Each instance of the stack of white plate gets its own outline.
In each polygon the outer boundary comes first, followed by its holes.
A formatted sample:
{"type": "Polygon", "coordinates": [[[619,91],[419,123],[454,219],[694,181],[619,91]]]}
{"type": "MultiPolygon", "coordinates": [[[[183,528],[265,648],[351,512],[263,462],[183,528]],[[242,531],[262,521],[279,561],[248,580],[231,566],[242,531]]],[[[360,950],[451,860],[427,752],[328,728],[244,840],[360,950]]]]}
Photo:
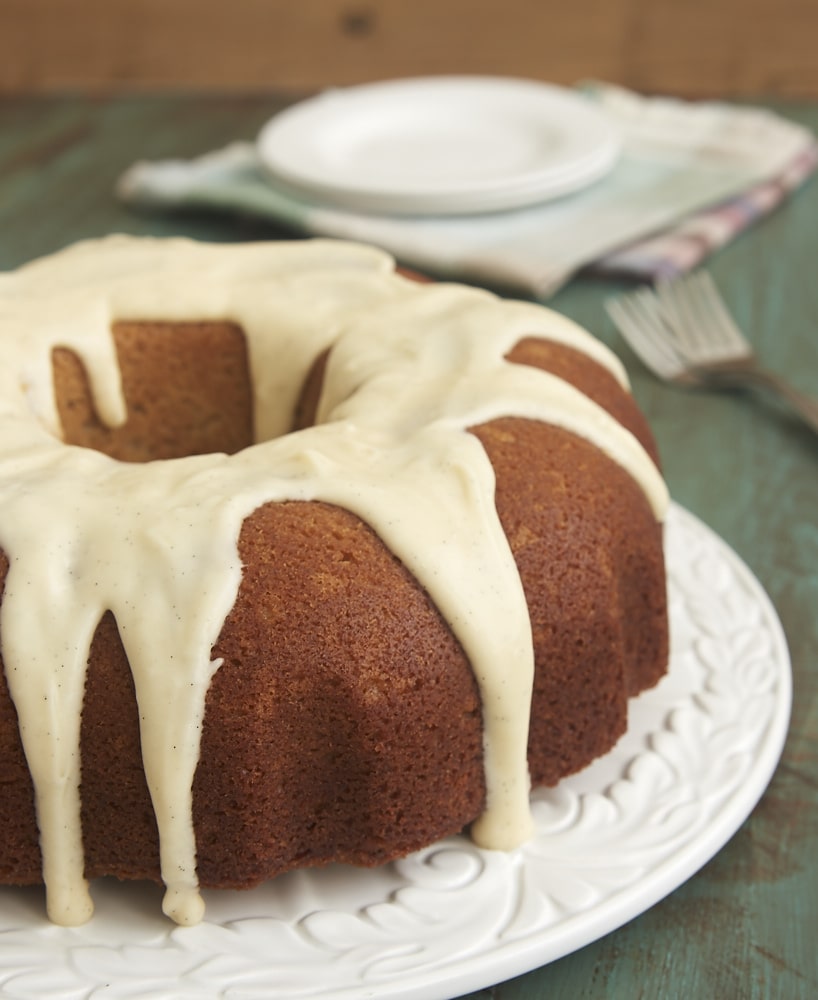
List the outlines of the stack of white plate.
{"type": "Polygon", "coordinates": [[[259,155],[275,181],[304,198],[348,210],[389,215],[463,215],[520,208],[577,191],[605,177],[620,155],[620,139],[610,121],[586,99],[570,90],[533,81],[502,78],[453,76],[399,80],[328,91],[280,113],[265,126],[258,139],[259,155]]]}

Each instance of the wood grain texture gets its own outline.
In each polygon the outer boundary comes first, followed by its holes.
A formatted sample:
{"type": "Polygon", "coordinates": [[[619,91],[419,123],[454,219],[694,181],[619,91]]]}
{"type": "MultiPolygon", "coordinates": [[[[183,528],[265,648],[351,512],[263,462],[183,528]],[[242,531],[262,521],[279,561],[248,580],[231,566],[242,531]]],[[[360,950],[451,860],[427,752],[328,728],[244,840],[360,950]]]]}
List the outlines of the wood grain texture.
{"type": "MultiPolygon", "coordinates": [[[[818,917],[818,629],[818,441],[773,408],[736,393],[687,393],[662,385],[646,373],[616,334],[604,312],[603,301],[625,283],[584,277],[570,283],[550,304],[588,327],[620,353],[631,375],[634,391],[654,427],[673,497],[715,529],[749,565],[771,597],[782,620],[792,655],[795,697],[790,733],[780,767],[760,804],[730,843],[695,877],[641,917],[574,954],[520,978],[473,994],[471,1000],[539,1000],[542,996],[587,1000],[712,997],[747,1000],[813,1000],[818,994],[818,954],[814,940],[818,917]]],[[[114,99],[32,98],[0,102],[0,268],[9,268],[80,238],[118,231],[227,240],[288,235],[266,224],[230,221],[197,214],[155,216],[130,214],[113,199],[112,190],[118,174],[138,157],[186,156],[214,148],[233,138],[249,138],[283,102],[283,98],[153,97],[114,99]]],[[[709,266],[735,314],[764,360],[809,392],[818,394],[818,282],[813,278],[818,247],[818,182],[816,178],[776,213],[711,259],[709,266]]],[[[818,130],[818,105],[776,103],[772,107],[818,130]]]]}
{"type": "Polygon", "coordinates": [[[515,0],[230,0],[0,0],[0,93],[53,92],[66,89],[117,92],[155,88],[306,91],[388,77],[440,73],[482,73],[516,75],[568,84],[589,76],[620,83],[639,90],[702,96],[752,94],[818,96],[818,62],[814,50],[818,31],[818,3],[812,0],[576,0],[568,4],[515,0]]]}

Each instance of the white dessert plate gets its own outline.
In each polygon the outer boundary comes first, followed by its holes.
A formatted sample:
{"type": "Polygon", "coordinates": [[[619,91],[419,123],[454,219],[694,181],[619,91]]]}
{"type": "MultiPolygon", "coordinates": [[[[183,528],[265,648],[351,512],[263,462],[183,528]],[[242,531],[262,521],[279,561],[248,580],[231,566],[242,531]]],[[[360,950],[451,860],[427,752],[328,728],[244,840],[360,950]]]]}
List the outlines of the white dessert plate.
{"type": "Polygon", "coordinates": [[[440,1000],[477,990],[555,960],[621,926],[682,884],[723,846],[750,813],[771,778],[785,741],[791,702],[791,674],[787,647],[777,615],[757,580],[724,543],[694,517],[674,505],[667,528],[672,637],[671,668],[662,683],[633,702],[628,733],[610,753],[579,774],[533,796],[536,836],[513,854],[480,850],[464,837],[451,838],[401,861],[372,871],[340,867],[291,873],[248,893],[208,892],[206,921],[194,928],[176,928],[161,916],[161,891],[155,887],[104,882],[95,884],[96,916],[82,928],[59,928],[46,923],[42,889],[0,889],[0,994],[6,1000],[63,996],[104,1000],[233,1000],[377,998],[440,1000]]]}
{"type": "Polygon", "coordinates": [[[346,209],[384,214],[470,214],[516,208],[576,191],[604,177],[619,156],[620,142],[614,126],[604,114],[578,93],[536,81],[486,77],[432,77],[384,82],[328,91],[279,113],[260,131],[258,153],[273,179],[298,194],[346,209]]]}

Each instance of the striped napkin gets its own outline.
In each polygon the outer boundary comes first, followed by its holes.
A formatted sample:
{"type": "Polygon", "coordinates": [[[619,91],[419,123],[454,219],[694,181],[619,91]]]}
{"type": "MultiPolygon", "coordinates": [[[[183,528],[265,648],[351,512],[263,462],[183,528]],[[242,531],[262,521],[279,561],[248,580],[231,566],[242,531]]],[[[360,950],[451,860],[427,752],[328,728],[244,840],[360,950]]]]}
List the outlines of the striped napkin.
{"type": "Polygon", "coordinates": [[[465,279],[547,298],[580,270],[633,275],[644,280],[686,272],[778,205],[817,169],[818,144],[812,132],[768,110],[711,102],[695,103],[666,98],[647,98],[608,84],[586,84],[581,91],[611,117],[623,136],[623,154],[611,173],[590,187],[561,199],[512,211],[461,217],[391,217],[351,212],[304,200],[278,188],[263,168],[253,143],[240,142],[190,161],[138,162],[118,181],[118,196],[132,207],[162,211],[201,209],[267,218],[300,233],[358,240],[384,247],[406,265],[436,276],[465,279]]]}

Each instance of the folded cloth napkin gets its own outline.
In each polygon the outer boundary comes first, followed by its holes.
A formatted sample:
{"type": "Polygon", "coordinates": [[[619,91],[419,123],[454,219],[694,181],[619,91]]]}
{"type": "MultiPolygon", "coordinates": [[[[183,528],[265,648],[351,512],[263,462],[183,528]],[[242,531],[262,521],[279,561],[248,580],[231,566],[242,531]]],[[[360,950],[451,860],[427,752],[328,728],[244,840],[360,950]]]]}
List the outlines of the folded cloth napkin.
{"type": "Polygon", "coordinates": [[[608,272],[629,273],[644,279],[686,271],[776,205],[813,172],[818,164],[818,144],[812,132],[767,110],[711,102],[695,103],[665,98],[646,98],[607,84],[589,84],[581,91],[610,115],[622,133],[623,152],[616,166],[604,179],[572,195],[522,209],[458,217],[381,216],[356,213],[310,202],[278,187],[263,166],[252,143],[239,142],[190,161],[141,162],[131,167],[118,182],[118,195],[131,206],[160,210],[196,208],[266,217],[304,234],[330,236],[372,243],[392,252],[402,263],[432,274],[503,286],[545,299],[581,269],[591,267],[608,272]]]}

